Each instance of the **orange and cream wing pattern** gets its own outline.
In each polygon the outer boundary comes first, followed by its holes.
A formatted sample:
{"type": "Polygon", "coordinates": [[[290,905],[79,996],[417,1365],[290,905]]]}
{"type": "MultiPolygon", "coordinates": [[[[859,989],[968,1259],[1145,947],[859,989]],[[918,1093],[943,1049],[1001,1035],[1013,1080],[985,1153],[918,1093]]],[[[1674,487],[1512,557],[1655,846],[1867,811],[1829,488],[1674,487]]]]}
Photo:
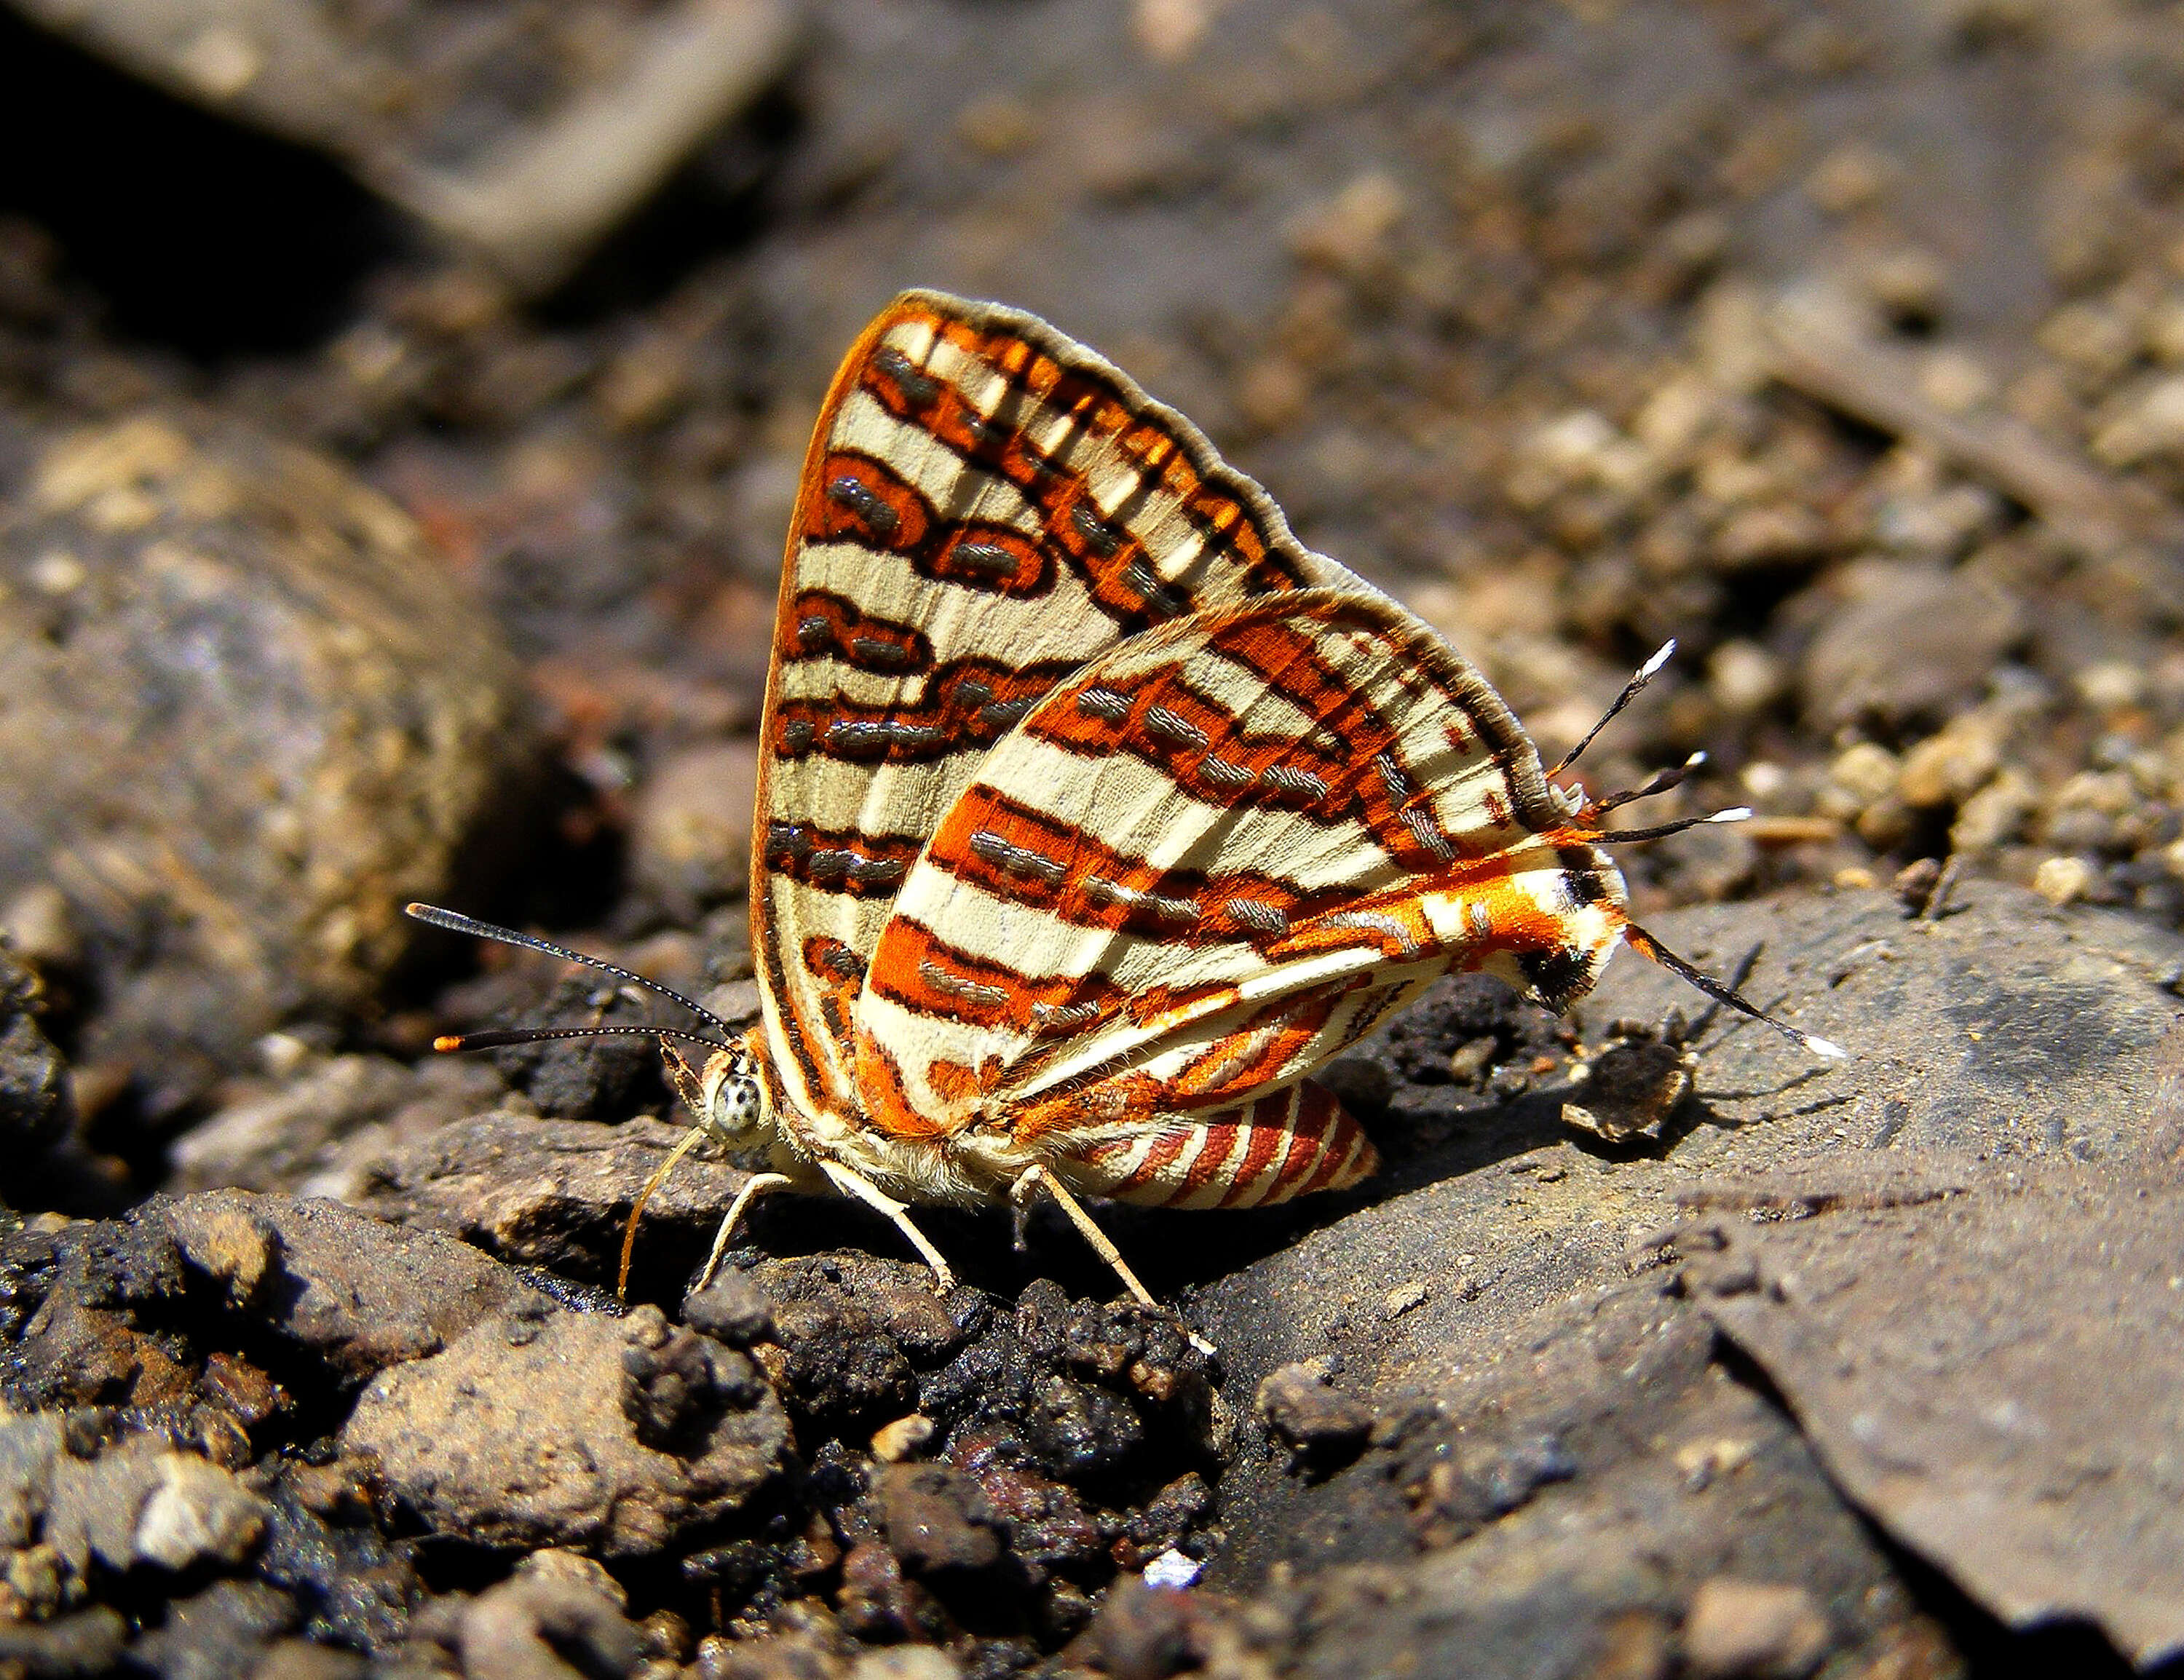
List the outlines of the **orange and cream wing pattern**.
{"type": "Polygon", "coordinates": [[[1306,1078],[1228,1110],[1160,1118],[1152,1124],[1083,1126],[1055,1141],[1061,1146],[1052,1165],[1074,1188],[1139,1204],[1190,1209],[1268,1206],[1309,1192],[1346,1188],[1371,1175],[1379,1166],[1379,1155],[1362,1127],[1320,1085],[1306,1078]]]}
{"type": "Polygon", "coordinates": [[[855,1082],[870,1125],[906,1139],[1005,1131],[1022,1147],[1042,1140],[1081,1187],[1121,1197],[1199,1204],[1241,1184],[1238,1200],[1274,1199],[1369,1166],[1368,1146],[1325,1095],[1296,1082],[1452,968],[1484,968],[1557,1008],[1589,988],[1624,927],[1620,874],[1574,827],[1570,804],[1547,785],[1536,753],[1498,696],[1429,629],[1390,601],[1359,591],[1310,590],[1211,609],[1124,643],[1054,688],[979,763],[903,882],[854,1003],[855,1082]],[[1265,1158],[1277,1122],[1303,1125],[1356,1159],[1265,1158]]]}
{"type": "Polygon", "coordinates": [[[1205,609],[1300,587],[1368,588],[1337,564],[1301,548],[1263,491],[1226,467],[1198,431],[1097,356],[1022,312],[914,292],[884,310],[849,353],[827,398],[808,455],[789,538],[766,704],[753,877],[753,933],[772,1060],[790,1099],[809,1112],[855,1113],[852,1014],[882,928],[927,839],[986,754],[1057,684],[1138,631],[1205,609]]]}

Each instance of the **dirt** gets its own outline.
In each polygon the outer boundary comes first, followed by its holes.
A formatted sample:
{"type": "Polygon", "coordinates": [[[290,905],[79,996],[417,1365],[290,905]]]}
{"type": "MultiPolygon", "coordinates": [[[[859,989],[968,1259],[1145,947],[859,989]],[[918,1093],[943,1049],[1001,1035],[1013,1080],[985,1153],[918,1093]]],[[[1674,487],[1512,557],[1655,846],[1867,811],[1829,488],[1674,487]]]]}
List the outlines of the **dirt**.
{"type": "Polygon", "coordinates": [[[0,1671],[20,1672],[889,1677],[1345,1673],[1893,1676],[2176,1667],[2175,1228],[2184,1121],[2184,19],[2174,4],[1378,0],[721,5],[717,76],[674,74],[696,7],[265,8],[252,36],[213,10],[59,15],[25,0],[0,19],[0,1119],[11,1155],[0,1274],[0,1671]],[[642,1038],[434,1057],[436,1034],[505,1025],[643,1026],[651,1003],[543,957],[471,948],[399,919],[404,898],[452,901],[627,964],[741,1021],[757,1009],[744,903],[758,709],[797,463],[833,362],[876,307],[914,284],[1034,308],[1193,416],[1322,548],[1386,586],[1479,664],[1553,758],[1669,636],[1676,658],[1586,756],[1587,785],[1622,788],[1703,749],[1678,809],[1756,814],[1623,853],[1637,918],[1665,943],[1852,1056],[1825,1067],[1632,956],[1566,1021],[1458,976],[1326,1072],[1387,1163],[1365,1186],[1256,1214],[1098,1213],[1174,1316],[1130,1305],[1053,1211],[935,1213],[928,1229],[966,1281],[943,1296],[883,1220],[844,1202],[761,1200],[709,1290],[687,1288],[749,1165],[699,1149],[651,1196],[619,1304],[624,1224],[685,1126],[642,1038]]]}

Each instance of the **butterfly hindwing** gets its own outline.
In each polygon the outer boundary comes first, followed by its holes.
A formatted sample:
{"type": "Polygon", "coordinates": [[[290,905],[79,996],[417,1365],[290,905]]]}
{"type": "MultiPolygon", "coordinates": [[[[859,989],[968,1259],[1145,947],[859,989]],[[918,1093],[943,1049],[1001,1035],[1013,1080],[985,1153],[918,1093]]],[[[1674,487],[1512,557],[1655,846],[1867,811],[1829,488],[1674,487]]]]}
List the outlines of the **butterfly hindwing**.
{"type": "Polygon", "coordinates": [[[1373,1173],[1379,1164],[1377,1153],[1363,1130],[1323,1087],[1304,1079],[1228,1110],[1149,1125],[1087,1129],[1069,1136],[1070,1152],[1055,1164],[1075,1188],[1139,1204],[1190,1209],[1252,1207],[1273,1204],[1309,1192],[1346,1188],[1373,1173]]]}
{"type": "Polygon", "coordinates": [[[788,539],[766,711],[752,889],[753,932],[769,1046],[788,1096],[810,1112],[857,1109],[850,1053],[853,1004],[896,895],[932,832],[989,751],[1054,687],[1134,633],[1210,606],[1312,586],[1367,592],[1362,580],[1298,544],[1265,492],[1226,467],[1197,430],[1102,359],[1028,314],[928,292],[911,292],[883,310],[844,359],[816,427],[788,539]]]}
{"type": "Polygon", "coordinates": [[[1485,682],[1420,622],[1383,597],[1314,590],[1212,609],[1121,644],[1050,692],[977,766],[907,876],[876,946],[855,1010],[860,1093],[882,1124],[944,1135],[999,1126],[1087,1166],[1090,1149],[1206,1123],[1300,1080],[1453,967],[1483,968],[1555,1004],[1585,990],[1621,934],[1622,883],[1611,862],[1575,836],[1528,739],[1485,682]]]}

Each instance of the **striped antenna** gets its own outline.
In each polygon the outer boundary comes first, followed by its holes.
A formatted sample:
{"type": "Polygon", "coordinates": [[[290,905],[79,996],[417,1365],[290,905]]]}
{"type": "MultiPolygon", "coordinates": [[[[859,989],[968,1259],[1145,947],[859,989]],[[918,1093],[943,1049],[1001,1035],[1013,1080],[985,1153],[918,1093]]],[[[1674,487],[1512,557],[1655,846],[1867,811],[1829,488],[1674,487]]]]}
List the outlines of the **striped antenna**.
{"type": "Polygon", "coordinates": [[[489,1029],[470,1033],[441,1035],[433,1040],[433,1049],[443,1053],[465,1053],[551,1040],[621,1035],[641,1036],[661,1041],[671,1040],[719,1049],[731,1049],[734,1046],[697,1034],[672,1029],[645,1026],[608,1025],[586,1027],[489,1029]]]}
{"type": "Polygon", "coordinates": [[[1660,770],[1639,787],[1591,801],[1585,808],[1585,816],[1594,820],[1621,806],[1674,789],[1708,761],[1708,755],[1702,750],[1694,751],[1682,765],[1660,770]]]}
{"type": "Polygon", "coordinates": [[[1748,821],[1753,814],[1748,807],[1732,807],[1706,815],[1682,818],[1645,828],[1594,832],[1590,837],[1600,844],[1633,843],[1662,838],[1708,824],[1727,824],[1748,821]]]}
{"type": "MultiPolygon", "coordinates": [[[[452,910],[414,901],[404,907],[410,918],[452,932],[536,951],[596,969],[661,996],[695,1014],[732,1040],[735,1032],[729,1023],[699,1002],[646,976],[595,957],[499,925],[485,922],[452,910]]],[[[463,1035],[436,1040],[435,1049],[451,1050],[477,1049],[544,1038],[586,1036],[627,1032],[728,1047],[694,1035],[649,1027],[515,1029],[463,1035]]]]}

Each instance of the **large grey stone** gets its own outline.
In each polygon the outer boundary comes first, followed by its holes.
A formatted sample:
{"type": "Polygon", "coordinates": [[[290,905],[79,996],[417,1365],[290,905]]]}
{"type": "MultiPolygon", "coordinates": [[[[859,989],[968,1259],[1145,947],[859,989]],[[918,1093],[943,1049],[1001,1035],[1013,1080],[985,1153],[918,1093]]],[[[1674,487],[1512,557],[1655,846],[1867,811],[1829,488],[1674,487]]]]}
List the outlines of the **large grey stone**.
{"type": "MultiPolygon", "coordinates": [[[[1301,1572],[1290,1635],[1301,1672],[1406,1664],[1429,1672],[1580,1672],[1632,1645],[1679,1661],[1678,1629],[1708,1581],[1717,1608],[1748,1586],[1808,1586],[1838,1653],[1948,1643],[1912,1609],[1852,1505],[1930,1557],[2005,1621],[2098,1615],[2136,1655],[2170,1649],[2160,1595],[2173,1585],[2173,1346],[2168,1273],[2155,1266],[2184,1120],[2171,1059],[2181,940],[2142,921],[1975,884],[1938,921],[1911,921],[1882,893],[1820,895],[1666,915],[1654,931],[1718,974],[1752,963],[1746,989],[1767,1008],[1851,1049],[1847,1063],[1820,1063],[1763,1027],[1720,1011],[1693,1034],[1696,1089],[1653,1140],[1613,1145],[1565,1125],[1566,1071],[1542,1071],[1515,1096],[1396,1080],[1397,1111],[1378,1121],[1395,1164],[1291,1241],[1208,1284],[1189,1310],[1223,1350],[1228,1404],[1240,1415],[1268,1373],[1302,1360],[1377,1419],[1362,1457],[1318,1481],[1262,1428],[1242,1427],[1223,1489],[1231,1546],[1215,1562],[1216,1585],[1255,1587],[1277,1562],[1301,1572]],[[1708,1354],[1703,1316],[1680,1299],[1680,1264],[1720,1265],[1685,1234],[1750,1217],[1772,1221],[1729,1247],[1797,1243],[1833,1257],[1826,1277],[1777,1300],[1732,1266],[1733,1297],[1705,1303],[1781,1383],[1813,1440],[1708,1354]],[[2081,1421],[2048,1432],[2056,1461],[2028,1446],[1988,1478],[1978,1450],[1939,1451],[1946,1425],[2071,1368],[2126,1373],[2081,1421]],[[2103,1534],[2076,1568],[2037,1539],[2041,1522],[2075,1505],[2103,1534]],[[1854,1341],[1859,1290],[1897,1304],[1899,1329],[1870,1350],[1854,1341]],[[1931,1268],[1902,1266],[1904,1247],[1937,1220],[1931,1268]],[[1961,1555],[1991,1508],[1994,1556],[1975,1566],[1961,1555]],[[1910,1315],[1925,1291],[1940,1315],[1929,1347],[1910,1315]],[[1879,1384],[1862,1409],[1850,1369],[1879,1384]],[[1892,1442],[1914,1462],[1872,1467],[1892,1442]]],[[[1596,1045],[1610,1022],[1700,1017],[1704,1002],[1671,975],[1624,956],[1577,1016],[1583,1043],[1596,1045]]],[[[1455,1051],[1476,1026],[1447,993],[1403,1025],[1405,1066],[1455,1051]]]]}
{"type": "Polygon", "coordinates": [[[1844,1490],[1896,1538],[1922,1554],[2014,1627],[2069,1618],[2095,1622],[2134,1662],[2149,1666],[2184,1651],[2184,1171],[2163,1179],[2074,1164],[2029,1169],[1951,1194],[1854,1195],[1803,1219],[1753,1221],[1724,1204],[1678,1240],[1696,1250],[1689,1268],[1705,1310],[1767,1371],[1844,1490]]]}

